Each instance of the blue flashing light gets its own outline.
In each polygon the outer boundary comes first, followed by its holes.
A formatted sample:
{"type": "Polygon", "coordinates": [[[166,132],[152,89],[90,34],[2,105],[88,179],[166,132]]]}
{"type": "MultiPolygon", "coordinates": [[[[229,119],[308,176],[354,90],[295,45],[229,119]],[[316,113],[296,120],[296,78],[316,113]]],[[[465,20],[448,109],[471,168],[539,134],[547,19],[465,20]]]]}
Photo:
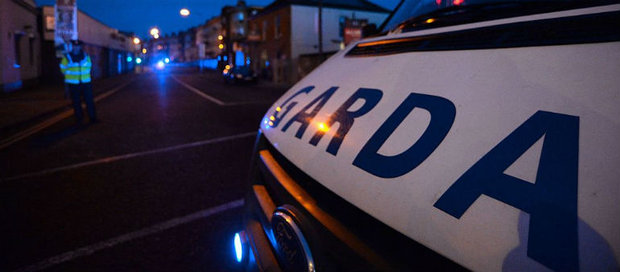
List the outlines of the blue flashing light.
{"type": "Polygon", "coordinates": [[[157,61],[156,67],[159,69],[163,69],[165,65],[163,61],[159,61],[158,63],[157,61]]]}
{"type": "Polygon", "coordinates": [[[164,61],[165,63],[169,63],[170,61],[170,59],[169,58],[165,58],[164,61]]]}
{"type": "Polygon", "coordinates": [[[134,59],[130,56],[129,55],[126,59],[127,62],[132,62],[133,60],[134,59]]]}
{"type": "Polygon", "coordinates": [[[234,240],[234,245],[235,249],[236,257],[237,262],[241,262],[243,258],[243,249],[241,241],[240,233],[235,233],[234,240]]]}
{"type": "Polygon", "coordinates": [[[142,59],[140,58],[136,58],[136,62],[137,64],[141,64],[142,63],[142,59]]]}
{"type": "Polygon", "coordinates": [[[239,51],[235,51],[235,61],[234,65],[239,66],[243,66],[245,62],[244,53],[242,51],[238,50],[239,51]]]}

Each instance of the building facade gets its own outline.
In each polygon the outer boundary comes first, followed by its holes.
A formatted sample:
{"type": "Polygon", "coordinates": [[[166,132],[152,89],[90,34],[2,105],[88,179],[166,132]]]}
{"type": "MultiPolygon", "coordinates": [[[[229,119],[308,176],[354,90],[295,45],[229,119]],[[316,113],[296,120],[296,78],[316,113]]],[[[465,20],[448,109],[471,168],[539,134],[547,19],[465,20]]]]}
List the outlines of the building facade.
{"type": "Polygon", "coordinates": [[[196,33],[196,44],[198,48],[198,54],[200,59],[213,59],[220,55],[222,49],[219,48],[219,44],[223,43],[224,32],[223,31],[221,22],[221,18],[219,16],[208,20],[205,24],[198,27],[196,33]]]}
{"type": "Polygon", "coordinates": [[[41,55],[41,38],[38,29],[38,11],[33,0],[0,0],[0,90],[5,91],[12,91],[28,85],[35,84],[39,79],[41,72],[41,67],[40,63],[41,55]]]}
{"type": "Polygon", "coordinates": [[[198,60],[198,48],[196,44],[196,36],[197,28],[193,27],[179,34],[183,49],[183,62],[194,62],[198,60]]]}
{"type": "MultiPolygon", "coordinates": [[[[132,71],[134,67],[135,48],[132,42],[133,37],[108,26],[102,23],[81,11],[78,11],[78,39],[84,42],[84,49],[91,57],[92,65],[92,76],[94,79],[112,76],[132,71]]],[[[54,33],[55,27],[53,6],[43,6],[41,9],[41,34],[43,38],[41,59],[42,71],[41,77],[43,81],[50,83],[58,83],[62,82],[63,78],[58,66],[60,59],[59,50],[55,47],[54,40],[54,33]]]]}
{"type": "Polygon", "coordinates": [[[260,73],[265,77],[280,83],[294,83],[303,77],[317,65],[315,61],[300,62],[300,58],[319,54],[319,26],[321,26],[322,38],[322,53],[333,53],[343,48],[345,22],[349,19],[363,20],[369,24],[379,25],[389,16],[389,11],[364,0],[339,1],[335,0],[323,0],[321,8],[321,24],[319,24],[319,8],[317,1],[307,0],[277,0],[268,6],[261,12],[250,19],[250,32],[259,35],[258,41],[251,41],[249,50],[252,68],[260,73]]]}
{"type": "Polygon", "coordinates": [[[227,64],[240,66],[245,65],[248,61],[249,44],[247,43],[248,35],[250,34],[248,21],[251,16],[256,16],[263,8],[247,6],[245,1],[239,0],[238,1],[236,6],[226,6],[222,9],[221,18],[222,26],[224,30],[223,45],[221,56],[222,61],[227,64]]]}

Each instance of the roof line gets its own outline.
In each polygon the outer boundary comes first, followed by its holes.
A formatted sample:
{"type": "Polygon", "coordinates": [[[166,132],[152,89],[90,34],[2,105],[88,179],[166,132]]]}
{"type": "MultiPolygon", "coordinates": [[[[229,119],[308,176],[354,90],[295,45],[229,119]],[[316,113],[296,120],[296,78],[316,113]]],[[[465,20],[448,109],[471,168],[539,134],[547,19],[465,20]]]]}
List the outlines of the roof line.
{"type": "MultiPolygon", "coordinates": [[[[285,7],[294,5],[301,6],[305,6],[318,7],[318,4],[314,3],[306,2],[300,2],[288,0],[276,0],[267,6],[254,17],[257,17],[262,15],[267,14],[285,7]]],[[[369,2],[365,0],[359,0],[372,7],[367,8],[351,6],[337,4],[327,3],[323,3],[323,8],[333,8],[351,10],[362,11],[375,12],[386,13],[390,13],[391,11],[373,3],[369,2]]]]}

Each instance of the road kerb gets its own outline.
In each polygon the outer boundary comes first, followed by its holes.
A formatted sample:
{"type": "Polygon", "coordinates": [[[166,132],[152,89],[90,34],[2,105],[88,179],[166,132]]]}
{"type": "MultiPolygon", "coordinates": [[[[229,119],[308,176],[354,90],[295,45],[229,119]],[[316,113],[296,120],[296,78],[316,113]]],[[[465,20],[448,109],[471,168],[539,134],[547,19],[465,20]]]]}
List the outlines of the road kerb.
{"type": "MultiPolygon", "coordinates": [[[[58,122],[64,119],[73,115],[73,109],[68,109],[56,115],[33,126],[29,128],[19,132],[8,138],[0,142],[0,150],[4,149],[13,144],[38,132],[53,125],[58,122]]],[[[94,98],[95,102],[97,102],[117,92],[128,85],[134,81],[131,81],[123,84],[101,94],[94,98]]],[[[84,107],[84,105],[81,106],[84,107]]]]}

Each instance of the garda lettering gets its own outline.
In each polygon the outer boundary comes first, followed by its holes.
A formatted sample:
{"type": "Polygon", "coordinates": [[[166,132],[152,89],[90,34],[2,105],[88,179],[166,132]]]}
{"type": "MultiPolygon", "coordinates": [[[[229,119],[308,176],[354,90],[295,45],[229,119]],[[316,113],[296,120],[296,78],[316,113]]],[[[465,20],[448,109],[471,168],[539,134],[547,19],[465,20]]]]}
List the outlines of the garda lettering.
{"type": "MultiPolygon", "coordinates": [[[[462,216],[481,195],[486,195],[530,214],[527,253],[529,257],[554,270],[578,271],[577,212],[579,117],[543,111],[537,111],[469,169],[434,203],[434,207],[458,219],[462,216]],[[544,140],[536,180],[534,184],[504,173],[514,162],[543,136],[544,140]]],[[[425,161],[446,137],[455,120],[456,108],[452,102],[444,98],[425,94],[411,93],[394,111],[363,146],[351,164],[373,175],[384,178],[394,178],[407,174],[425,161]],[[431,114],[431,120],[421,137],[409,148],[397,155],[387,156],[378,153],[379,149],[416,107],[425,110],[431,114]]],[[[359,88],[331,115],[325,124],[328,128],[338,123],[338,128],[325,151],[335,157],[343,141],[357,119],[371,111],[381,100],[383,92],[377,89],[359,88]],[[364,104],[354,112],[349,109],[360,99],[364,104]]],[[[285,134],[294,122],[301,124],[294,134],[300,140],[314,118],[340,87],[331,87],[319,95],[294,114],[280,130],[285,134]]],[[[294,99],[303,94],[308,95],[316,88],[311,85],[293,94],[278,107],[268,122],[269,127],[276,128],[298,103],[294,99]]],[[[316,146],[326,133],[320,129],[311,137],[309,144],[316,146]]]]}

